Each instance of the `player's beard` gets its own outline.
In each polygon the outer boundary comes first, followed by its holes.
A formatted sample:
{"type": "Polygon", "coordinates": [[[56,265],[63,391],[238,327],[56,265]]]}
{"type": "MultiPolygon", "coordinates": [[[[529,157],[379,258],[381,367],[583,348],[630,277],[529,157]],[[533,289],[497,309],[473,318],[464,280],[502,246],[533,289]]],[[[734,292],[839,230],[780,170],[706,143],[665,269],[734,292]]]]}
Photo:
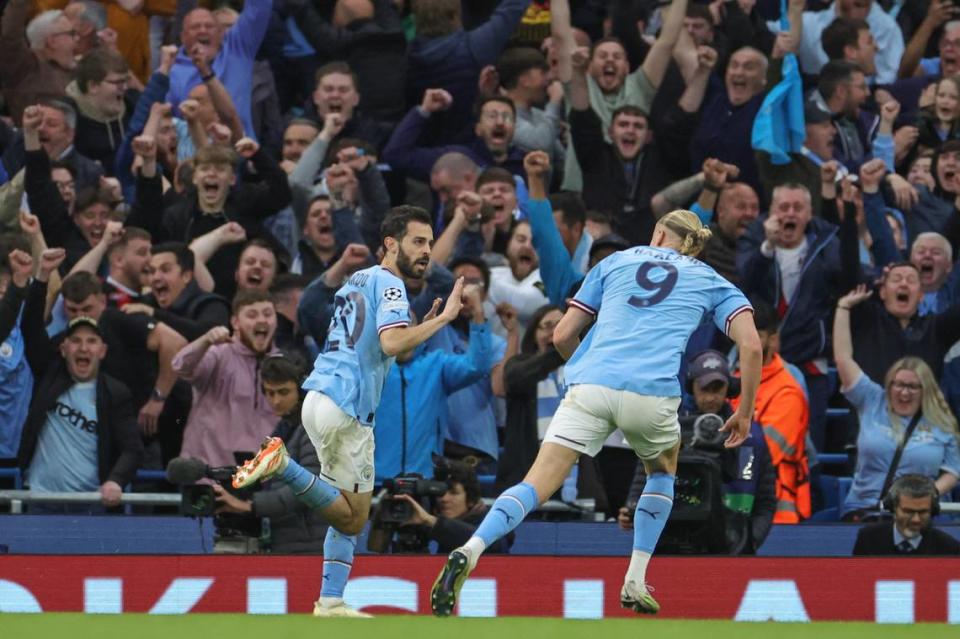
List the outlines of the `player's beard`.
{"type": "Polygon", "coordinates": [[[403,277],[418,280],[422,279],[426,268],[424,268],[418,272],[414,270],[419,268],[415,261],[408,256],[401,248],[397,253],[396,265],[400,273],[403,277]]]}

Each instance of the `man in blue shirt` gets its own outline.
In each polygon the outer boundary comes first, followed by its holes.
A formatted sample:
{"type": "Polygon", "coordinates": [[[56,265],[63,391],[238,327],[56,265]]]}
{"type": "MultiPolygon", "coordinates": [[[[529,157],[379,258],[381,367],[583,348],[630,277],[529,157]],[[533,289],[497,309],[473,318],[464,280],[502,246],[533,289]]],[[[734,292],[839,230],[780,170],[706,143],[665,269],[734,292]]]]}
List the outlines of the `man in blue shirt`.
{"type": "Polygon", "coordinates": [[[439,298],[418,326],[410,326],[409,305],[402,277],[421,280],[429,264],[433,240],[431,220],[426,211],[412,206],[396,207],[381,225],[381,239],[385,250],[382,264],[355,272],[335,295],[333,313],[325,347],[303,387],[308,391],[303,408],[303,424],[318,453],[322,472],[316,476],[291,460],[279,438],[267,439],[257,456],[239,468],[232,483],[237,489],[273,476],[291,487],[299,500],[316,509],[331,523],[324,545],[323,585],[314,609],[315,617],[348,617],[369,616],[347,607],[342,600],[358,535],[368,519],[374,483],[374,418],[388,370],[396,356],[417,347],[460,315],[463,280],[457,281],[442,313],[438,315],[439,298]]]}
{"type": "Polygon", "coordinates": [[[485,549],[512,529],[559,488],[582,453],[595,456],[609,435],[619,429],[642,461],[648,478],[635,515],[634,550],[620,598],[622,607],[654,615],[660,609],[645,585],[646,566],[672,508],[674,483],[681,435],[677,415],[681,392],[677,376],[686,342],[705,316],[712,313],[714,323],[737,343],[741,357],[743,403],[721,429],[730,434],[724,445],[729,448],[741,445],[748,435],[761,368],[761,344],[752,320],[751,307],[741,292],[696,257],[711,235],[693,212],[676,210],[657,221],[650,244],[615,253],[598,264],[589,273],[554,332],[554,347],[568,362],[564,372],[569,389],[546,434],[537,458],[524,480],[500,495],[470,541],[451,553],[430,595],[433,614],[445,617],[452,612],[461,586],[485,549]],[[593,323],[581,345],[580,335],[593,323]]]}
{"type": "Polygon", "coordinates": [[[255,55],[260,46],[268,25],[272,6],[272,0],[248,0],[236,24],[225,33],[210,11],[200,8],[192,10],[184,17],[181,38],[183,45],[170,72],[170,87],[165,101],[177,105],[187,99],[192,88],[215,77],[221,81],[228,91],[243,125],[245,135],[255,139],[256,135],[251,116],[252,80],[255,55]],[[209,76],[201,77],[189,54],[197,45],[201,46],[211,71],[209,76]]]}

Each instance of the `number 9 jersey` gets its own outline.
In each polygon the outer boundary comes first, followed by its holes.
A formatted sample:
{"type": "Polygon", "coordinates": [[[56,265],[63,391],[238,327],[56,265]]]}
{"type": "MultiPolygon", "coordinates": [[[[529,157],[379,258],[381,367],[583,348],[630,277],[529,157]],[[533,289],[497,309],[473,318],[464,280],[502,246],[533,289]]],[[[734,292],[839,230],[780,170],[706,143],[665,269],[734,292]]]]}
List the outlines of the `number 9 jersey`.
{"type": "Polygon", "coordinates": [[[733,318],[741,312],[753,311],[744,294],[705,263],[667,248],[639,246],[612,254],[590,270],[576,295],[570,302],[572,306],[598,318],[564,369],[567,384],[595,384],[618,390],[627,390],[643,395],[680,397],[681,388],[677,378],[688,339],[701,323],[705,315],[712,313],[715,325],[726,333],[733,318]]]}
{"type": "Polygon", "coordinates": [[[314,369],[303,385],[304,389],[323,393],[348,415],[355,417],[361,424],[373,426],[375,412],[380,400],[385,378],[394,359],[385,355],[380,344],[379,335],[386,330],[410,325],[409,305],[403,281],[384,267],[377,265],[354,273],[335,295],[333,313],[324,350],[315,360],[314,369]]]}

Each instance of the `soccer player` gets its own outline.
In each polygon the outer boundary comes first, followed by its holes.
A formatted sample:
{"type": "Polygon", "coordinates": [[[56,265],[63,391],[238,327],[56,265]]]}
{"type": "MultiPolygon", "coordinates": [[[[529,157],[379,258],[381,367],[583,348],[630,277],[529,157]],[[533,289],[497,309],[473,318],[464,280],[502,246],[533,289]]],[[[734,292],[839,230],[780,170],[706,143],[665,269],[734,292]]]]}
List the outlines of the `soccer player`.
{"type": "Polygon", "coordinates": [[[370,616],[345,606],[342,598],[353,560],[356,538],[368,519],[374,482],[374,417],[388,369],[397,355],[411,350],[458,317],[462,304],[463,278],[457,281],[442,313],[438,315],[439,298],[420,325],[410,326],[408,302],[402,278],[421,279],[429,263],[433,240],[431,219],[425,210],[405,205],[394,209],[382,223],[381,234],[385,252],[382,264],[355,272],[335,295],[335,307],[324,351],[315,359],[314,370],[302,387],[308,391],[302,409],[302,423],[317,451],[322,471],[316,476],[290,459],[280,438],[267,439],[256,457],[239,468],[232,481],[236,489],[273,476],[288,485],[300,501],[320,511],[331,524],[324,542],[324,563],[321,595],[314,608],[315,617],[363,617],[370,616]]]}
{"type": "Polygon", "coordinates": [[[712,235],[692,212],[679,210],[665,215],[656,224],[650,246],[637,246],[611,255],[591,269],[554,332],[554,346],[567,361],[564,372],[570,388],[551,422],[536,459],[523,482],[505,491],[495,502],[473,537],[450,555],[431,592],[431,606],[435,616],[451,615],[461,586],[485,549],[517,526],[532,511],[558,489],[581,454],[596,455],[609,435],[618,427],[644,465],[648,480],[636,507],[633,552],[620,598],[622,606],[640,613],[656,614],[660,608],[646,586],[646,567],[671,510],[681,433],[677,416],[681,392],[677,376],[686,342],[706,314],[712,313],[715,324],[735,341],[741,353],[742,406],[721,429],[729,433],[725,447],[739,446],[749,434],[752,406],[761,372],[761,346],[752,318],[752,308],[742,293],[710,267],[694,258],[712,235]],[[581,345],[579,335],[596,319],[581,345]]]}

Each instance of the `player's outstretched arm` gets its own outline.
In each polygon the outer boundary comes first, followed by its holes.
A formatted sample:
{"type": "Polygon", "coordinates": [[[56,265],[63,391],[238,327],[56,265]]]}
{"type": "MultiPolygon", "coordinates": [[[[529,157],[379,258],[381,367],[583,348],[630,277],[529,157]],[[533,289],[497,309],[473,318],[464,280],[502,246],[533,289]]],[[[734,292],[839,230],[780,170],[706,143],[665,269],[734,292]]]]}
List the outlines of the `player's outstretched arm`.
{"type": "Polygon", "coordinates": [[[585,328],[593,321],[594,317],[581,309],[570,306],[554,330],[553,339],[554,347],[565,360],[569,360],[580,345],[580,336],[585,328]]]}
{"type": "Polygon", "coordinates": [[[383,352],[388,356],[393,357],[401,353],[411,350],[428,339],[445,326],[457,318],[461,310],[464,281],[461,276],[456,281],[442,313],[415,326],[393,328],[383,331],[380,335],[380,341],[383,352]]]}
{"type": "Polygon", "coordinates": [[[741,387],[740,403],[738,409],[728,420],[721,431],[730,433],[724,447],[731,448],[741,445],[748,437],[755,404],[757,391],[761,377],[762,363],[762,348],[759,336],[756,330],[752,313],[743,312],[734,317],[727,335],[737,344],[740,359],[741,387]]]}

